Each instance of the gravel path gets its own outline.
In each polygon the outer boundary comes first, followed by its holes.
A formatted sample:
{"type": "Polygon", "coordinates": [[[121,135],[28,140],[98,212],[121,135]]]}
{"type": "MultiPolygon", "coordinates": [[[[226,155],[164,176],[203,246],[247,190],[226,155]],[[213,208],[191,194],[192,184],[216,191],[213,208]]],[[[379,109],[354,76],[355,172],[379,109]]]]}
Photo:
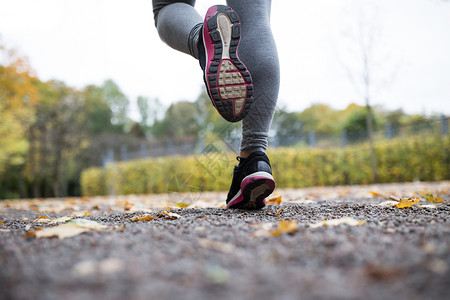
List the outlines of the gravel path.
{"type": "MultiPolygon", "coordinates": [[[[32,201],[0,206],[0,284],[0,299],[7,299],[270,299],[445,299],[450,293],[450,224],[449,183],[445,182],[440,188],[446,202],[433,208],[413,206],[409,208],[383,207],[378,204],[386,200],[378,195],[361,197],[361,193],[349,192],[342,198],[338,192],[334,199],[321,200],[320,194],[323,190],[316,190],[317,199],[305,199],[305,190],[278,191],[284,196],[281,205],[271,205],[259,211],[226,210],[222,208],[193,208],[164,210],[175,215],[169,216],[160,209],[144,211],[140,208],[115,211],[103,204],[95,204],[97,210],[79,217],[107,225],[106,229],[100,231],[94,230],[64,239],[52,238],[36,238],[32,234],[37,227],[47,228],[53,226],[39,221],[38,217],[43,215],[32,201]],[[349,225],[323,226],[323,220],[339,219],[349,217],[362,222],[349,225]],[[281,220],[292,226],[276,235],[281,220]]],[[[70,208],[56,213],[48,213],[49,220],[69,215],[70,208]]],[[[83,203],[93,204],[84,198],[83,203]]],[[[395,189],[405,189],[405,184],[395,189]]]]}

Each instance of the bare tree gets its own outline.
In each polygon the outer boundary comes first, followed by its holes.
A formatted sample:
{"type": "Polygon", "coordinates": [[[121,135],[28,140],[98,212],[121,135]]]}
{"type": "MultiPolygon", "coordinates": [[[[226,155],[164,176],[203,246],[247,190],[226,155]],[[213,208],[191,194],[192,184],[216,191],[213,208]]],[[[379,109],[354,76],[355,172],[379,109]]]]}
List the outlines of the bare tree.
{"type": "Polygon", "coordinates": [[[372,174],[374,182],[378,182],[376,155],[374,147],[372,109],[371,104],[373,96],[380,92],[385,87],[392,82],[396,72],[386,72],[386,64],[391,63],[390,55],[382,46],[382,34],[379,8],[369,1],[357,1],[352,8],[347,19],[350,22],[343,27],[343,37],[346,42],[347,48],[337,55],[349,79],[358,95],[364,100],[366,108],[366,117],[367,133],[370,145],[372,174]]]}

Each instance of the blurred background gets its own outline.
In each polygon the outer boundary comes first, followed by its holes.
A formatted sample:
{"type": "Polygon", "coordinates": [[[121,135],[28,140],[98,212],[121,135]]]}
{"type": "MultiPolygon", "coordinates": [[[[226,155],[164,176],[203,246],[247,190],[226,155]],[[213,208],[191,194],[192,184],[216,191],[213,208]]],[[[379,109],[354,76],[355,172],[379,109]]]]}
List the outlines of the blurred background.
{"type": "MultiPolygon", "coordinates": [[[[223,183],[216,164],[224,164],[230,171],[239,147],[240,124],[229,124],[221,119],[212,107],[203,87],[202,72],[195,59],[171,49],[160,40],[154,27],[151,0],[120,1],[116,0],[75,1],[38,0],[0,0],[0,198],[53,197],[130,193],[164,192],[171,189],[185,191],[192,187],[208,190],[227,190],[229,170],[223,183]],[[182,183],[170,184],[178,171],[182,174],[182,183]],[[207,170],[209,178],[197,175],[207,170]],[[180,160],[179,156],[194,158],[180,160]]],[[[357,0],[320,0],[311,2],[284,0],[272,2],[271,22],[279,53],[282,74],[279,100],[270,135],[270,145],[279,187],[299,187],[312,185],[361,184],[379,182],[449,179],[450,54],[450,1],[442,0],[357,0]]],[[[226,2],[197,1],[196,7],[202,16],[211,4],[226,2]]]]}

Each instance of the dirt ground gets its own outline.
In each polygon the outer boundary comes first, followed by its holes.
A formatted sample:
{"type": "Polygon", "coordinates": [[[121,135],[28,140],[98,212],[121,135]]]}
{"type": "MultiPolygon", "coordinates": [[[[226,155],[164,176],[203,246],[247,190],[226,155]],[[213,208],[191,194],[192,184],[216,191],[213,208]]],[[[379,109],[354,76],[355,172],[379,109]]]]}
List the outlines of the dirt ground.
{"type": "Polygon", "coordinates": [[[450,181],[442,182],[278,190],[267,207],[259,211],[227,210],[223,208],[224,193],[200,193],[196,191],[187,194],[143,195],[58,199],[41,199],[14,201],[0,201],[0,299],[272,299],[444,299],[450,296],[450,181]],[[397,201],[385,203],[390,195],[414,201],[416,196],[421,201],[405,209],[393,206],[397,201]],[[432,199],[443,202],[433,203],[426,201],[432,199]]]}

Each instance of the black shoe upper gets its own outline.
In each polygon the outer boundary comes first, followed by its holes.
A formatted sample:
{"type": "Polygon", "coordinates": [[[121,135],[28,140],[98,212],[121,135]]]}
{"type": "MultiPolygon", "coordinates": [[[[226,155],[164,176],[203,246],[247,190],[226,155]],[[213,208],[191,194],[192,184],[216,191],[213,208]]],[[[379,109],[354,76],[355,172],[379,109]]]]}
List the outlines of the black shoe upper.
{"type": "Polygon", "coordinates": [[[232,182],[227,198],[227,203],[237,194],[240,188],[241,183],[244,178],[249,175],[258,172],[266,172],[272,174],[270,162],[267,156],[264,152],[260,151],[255,151],[246,158],[238,158],[240,163],[234,167],[234,172],[232,182]]]}
{"type": "Polygon", "coordinates": [[[202,70],[205,71],[206,63],[206,55],[204,47],[203,38],[203,24],[200,28],[199,33],[198,42],[197,46],[199,63],[202,70]]]}

